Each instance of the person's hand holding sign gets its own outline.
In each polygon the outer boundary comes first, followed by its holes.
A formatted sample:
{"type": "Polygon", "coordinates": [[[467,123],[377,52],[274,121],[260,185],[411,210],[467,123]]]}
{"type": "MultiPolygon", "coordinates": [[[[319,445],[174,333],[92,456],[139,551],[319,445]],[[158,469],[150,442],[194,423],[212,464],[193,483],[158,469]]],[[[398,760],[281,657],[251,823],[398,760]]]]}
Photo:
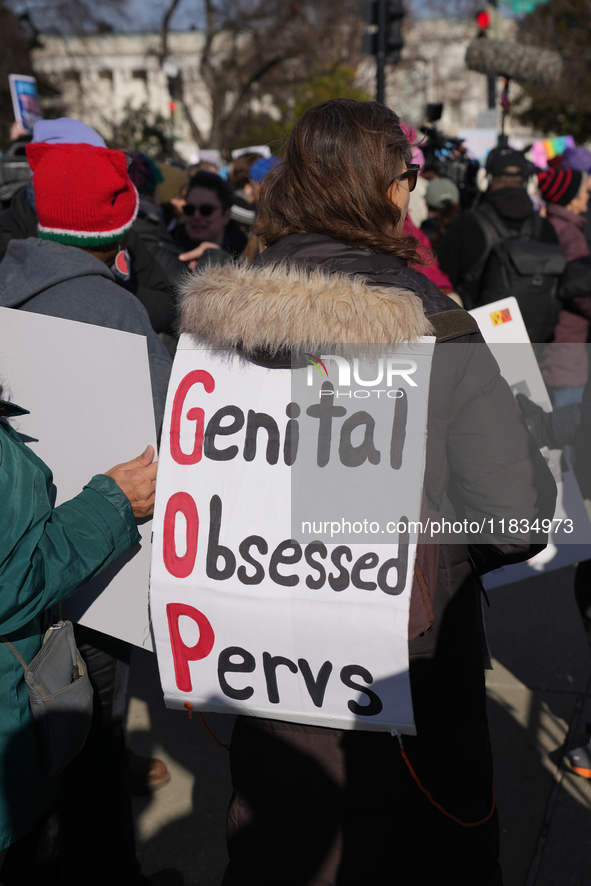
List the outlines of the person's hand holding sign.
{"type": "Polygon", "coordinates": [[[134,516],[138,519],[150,516],[154,512],[155,486],[158,462],[154,462],[155,449],[149,444],[141,455],[125,463],[117,465],[105,472],[105,475],[111,477],[127,497],[132,507],[134,516]]]}

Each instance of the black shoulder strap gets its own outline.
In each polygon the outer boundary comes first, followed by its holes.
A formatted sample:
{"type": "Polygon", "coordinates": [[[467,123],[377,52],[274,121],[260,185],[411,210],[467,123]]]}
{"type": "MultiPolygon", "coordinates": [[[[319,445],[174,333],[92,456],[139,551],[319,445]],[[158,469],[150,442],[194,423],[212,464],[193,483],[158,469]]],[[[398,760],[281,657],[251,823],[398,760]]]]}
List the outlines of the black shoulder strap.
{"type": "Polygon", "coordinates": [[[485,204],[481,204],[478,208],[471,213],[471,216],[481,230],[485,240],[485,247],[483,252],[477,260],[462,276],[461,283],[470,285],[478,283],[483,273],[491,251],[494,245],[505,237],[503,231],[499,232],[498,227],[493,219],[497,219],[503,229],[504,226],[492,208],[490,213],[486,211],[489,207],[485,204]]]}
{"type": "Polygon", "coordinates": [[[541,218],[537,212],[533,212],[525,218],[519,229],[511,229],[506,226],[490,204],[485,203],[480,206],[479,211],[485,215],[503,239],[539,239],[541,232],[542,222],[541,218]]]}
{"type": "Polygon", "coordinates": [[[531,238],[537,240],[541,239],[543,220],[538,212],[534,212],[532,218],[527,220],[531,222],[531,238]]]}
{"type": "Polygon", "coordinates": [[[516,232],[507,227],[493,207],[488,203],[482,203],[478,208],[477,212],[486,218],[490,223],[497,234],[499,239],[507,239],[516,236],[516,232]]]}

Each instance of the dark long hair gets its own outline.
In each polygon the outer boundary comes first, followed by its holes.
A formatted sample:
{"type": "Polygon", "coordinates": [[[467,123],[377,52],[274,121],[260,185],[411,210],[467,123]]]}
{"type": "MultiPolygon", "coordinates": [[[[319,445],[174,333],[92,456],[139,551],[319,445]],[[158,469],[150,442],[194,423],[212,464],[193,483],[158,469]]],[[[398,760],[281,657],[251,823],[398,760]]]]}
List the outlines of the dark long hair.
{"type": "Polygon", "coordinates": [[[349,99],[336,99],[314,106],[300,118],[285,143],[282,162],[268,174],[261,188],[257,219],[253,231],[267,245],[271,245],[287,234],[312,232],[326,234],[343,243],[362,246],[381,253],[394,254],[411,262],[421,264],[416,238],[402,233],[401,210],[386,197],[391,183],[412,162],[412,149],[400,125],[399,117],[390,109],[376,102],[360,102],[349,99]]]}

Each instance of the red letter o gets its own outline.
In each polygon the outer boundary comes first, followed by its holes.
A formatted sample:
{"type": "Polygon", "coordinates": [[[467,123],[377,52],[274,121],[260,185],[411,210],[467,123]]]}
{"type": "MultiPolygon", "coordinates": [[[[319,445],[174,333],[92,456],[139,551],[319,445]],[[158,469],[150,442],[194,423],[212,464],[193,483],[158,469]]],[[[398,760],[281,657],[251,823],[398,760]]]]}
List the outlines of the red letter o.
{"type": "Polygon", "coordinates": [[[169,573],[178,578],[186,578],[193,572],[198,546],[199,519],[196,505],[192,497],[187,492],[177,492],[171,496],[167,504],[164,518],[163,537],[163,558],[164,564],[169,573]],[[181,558],[176,554],[175,533],[176,516],[179,512],[183,513],[186,521],[186,552],[181,558]]]}

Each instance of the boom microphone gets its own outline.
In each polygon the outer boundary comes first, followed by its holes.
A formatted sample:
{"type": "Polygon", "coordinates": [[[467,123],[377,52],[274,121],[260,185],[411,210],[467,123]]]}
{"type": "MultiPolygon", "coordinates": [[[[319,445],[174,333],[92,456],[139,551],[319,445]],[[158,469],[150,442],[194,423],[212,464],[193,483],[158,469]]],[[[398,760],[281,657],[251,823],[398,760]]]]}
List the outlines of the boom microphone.
{"type": "Polygon", "coordinates": [[[493,77],[501,77],[527,83],[534,83],[542,85],[551,85],[559,79],[562,69],[562,59],[558,52],[515,42],[485,38],[473,40],[468,46],[465,59],[468,69],[493,77]]]}

